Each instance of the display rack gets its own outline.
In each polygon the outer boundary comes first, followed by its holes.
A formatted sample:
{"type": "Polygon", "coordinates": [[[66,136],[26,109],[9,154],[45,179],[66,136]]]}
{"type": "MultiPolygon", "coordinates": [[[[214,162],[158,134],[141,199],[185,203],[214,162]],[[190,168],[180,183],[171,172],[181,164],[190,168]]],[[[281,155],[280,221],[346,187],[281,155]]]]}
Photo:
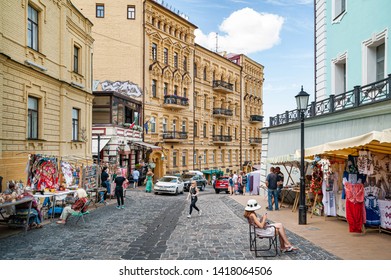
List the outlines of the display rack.
{"type": "Polygon", "coordinates": [[[96,164],[92,165],[83,166],[82,171],[82,185],[84,189],[88,191],[89,190],[97,188],[98,184],[98,168],[96,164]]]}

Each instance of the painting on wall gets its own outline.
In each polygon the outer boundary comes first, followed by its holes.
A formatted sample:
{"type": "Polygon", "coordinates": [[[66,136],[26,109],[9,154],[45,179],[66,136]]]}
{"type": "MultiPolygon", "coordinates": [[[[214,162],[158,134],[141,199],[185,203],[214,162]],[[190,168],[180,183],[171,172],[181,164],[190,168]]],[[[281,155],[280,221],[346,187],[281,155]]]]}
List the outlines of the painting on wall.
{"type": "Polygon", "coordinates": [[[141,99],[142,95],[142,89],[136,84],[129,81],[112,81],[106,80],[101,82],[101,81],[96,80],[95,82],[94,80],[94,86],[93,91],[111,91],[116,92],[135,99],[141,99]]]}

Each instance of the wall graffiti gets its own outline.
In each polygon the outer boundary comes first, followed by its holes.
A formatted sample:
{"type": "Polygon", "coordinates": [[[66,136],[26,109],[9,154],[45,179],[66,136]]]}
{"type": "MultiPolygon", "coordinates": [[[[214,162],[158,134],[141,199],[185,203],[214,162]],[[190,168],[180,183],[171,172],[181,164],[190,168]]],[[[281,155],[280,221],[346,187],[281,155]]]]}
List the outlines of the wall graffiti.
{"type": "Polygon", "coordinates": [[[102,82],[96,81],[95,88],[94,90],[99,90],[99,86],[102,91],[112,91],[123,94],[130,97],[137,98],[141,97],[142,95],[142,91],[140,87],[136,84],[133,83],[129,81],[115,81],[115,82],[106,80],[102,82]]]}

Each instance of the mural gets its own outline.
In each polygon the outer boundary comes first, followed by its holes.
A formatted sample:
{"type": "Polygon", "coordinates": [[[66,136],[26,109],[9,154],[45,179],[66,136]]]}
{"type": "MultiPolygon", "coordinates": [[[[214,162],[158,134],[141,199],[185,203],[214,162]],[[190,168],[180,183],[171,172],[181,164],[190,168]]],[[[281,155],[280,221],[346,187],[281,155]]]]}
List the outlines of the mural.
{"type": "Polygon", "coordinates": [[[102,82],[98,81],[94,81],[94,91],[113,91],[124,95],[129,97],[136,98],[136,99],[141,97],[142,95],[142,90],[138,85],[133,83],[129,81],[117,81],[113,82],[107,80],[102,82]]]}

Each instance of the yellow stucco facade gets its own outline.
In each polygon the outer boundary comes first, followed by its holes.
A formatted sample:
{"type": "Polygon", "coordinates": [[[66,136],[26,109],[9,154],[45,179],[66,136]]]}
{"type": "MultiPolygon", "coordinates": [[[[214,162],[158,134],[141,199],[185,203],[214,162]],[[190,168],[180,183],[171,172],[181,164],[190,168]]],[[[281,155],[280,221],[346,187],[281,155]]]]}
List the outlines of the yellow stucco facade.
{"type": "Polygon", "coordinates": [[[181,15],[153,0],[132,1],[131,5],[127,1],[91,0],[72,0],[76,7],[93,22],[92,36],[95,40],[94,47],[94,79],[96,85],[106,81],[130,82],[138,86],[142,93],[138,100],[143,102],[143,123],[148,122],[148,133],[144,127],[144,141],[162,147],[162,149],[151,152],[149,160],[156,164],[155,172],[156,178],[168,173],[180,173],[185,170],[202,169],[217,169],[239,171],[246,161],[259,164],[261,151],[260,132],[263,122],[261,116],[263,115],[262,104],[263,66],[243,55],[234,56],[215,53],[196,44],[194,32],[197,26],[181,15]]]}
{"type": "Polygon", "coordinates": [[[54,155],[60,159],[65,157],[72,156],[82,159],[91,159],[91,129],[92,102],[93,98],[91,89],[92,81],[92,53],[93,39],[91,35],[92,23],[87,19],[67,0],[23,0],[19,1],[0,1],[0,86],[0,174],[3,178],[3,189],[7,180],[20,180],[25,182],[27,174],[24,172],[29,154],[35,154],[54,155]],[[77,119],[78,125],[74,127],[77,132],[73,133],[73,119],[77,119]]]}

